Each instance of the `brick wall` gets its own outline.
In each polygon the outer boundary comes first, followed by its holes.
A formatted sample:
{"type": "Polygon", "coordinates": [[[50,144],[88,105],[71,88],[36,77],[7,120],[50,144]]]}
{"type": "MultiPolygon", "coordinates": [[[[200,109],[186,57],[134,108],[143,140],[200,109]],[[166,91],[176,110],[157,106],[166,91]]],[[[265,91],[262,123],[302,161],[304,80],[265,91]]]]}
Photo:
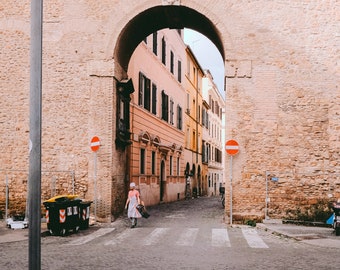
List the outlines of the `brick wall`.
{"type": "MultiPolygon", "coordinates": [[[[332,199],[339,196],[340,108],[338,54],[338,19],[339,2],[331,1],[209,1],[190,0],[174,2],[178,5],[193,8],[211,21],[223,45],[226,64],[226,139],[232,138],[237,140],[241,147],[239,155],[234,158],[234,214],[263,216],[265,195],[265,171],[273,172],[280,180],[276,183],[270,182],[270,216],[275,217],[284,216],[286,210],[299,204],[308,206],[318,198],[332,199]]],[[[102,145],[97,155],[99,206],[98,215],[105,220],[113,212],[119,212],[125,192],[124,173],[125,153],[115,149],[115,81],[124,78],[126,74],[114,57],[116,49],[130,44],[118,43],[119,36],[132,18],[145,10],[172,1],[88,1],[79,3],[57,0],[46,2],[44,8],[43,75],[43,109],[42,170],[51,170],[75,171],[76,192],[83,198],[93,199],[94,156],[88,145],[93,135],[101,137],[102,145]]],[[[28,3],[21,1],[4,1],[0,5],[0,88],[2,92],[0,99],[0,170],[28,170],[29,106],[29,74],[30,8],[28,3]]],[[[19,184],[16,189],[19,198],[25,187],[19,184]]],[[[225,176],[229,175],[229,161],[227,157],[225,176]]],[[[149,29],[141,27],[146,37],[149,29]]],[[[192,17],[193,23],[200,17],[192,17]]],[[[197,22],[198,30],[204,30],[197,22]]],[[[5,194],[1,185],[0,193],[5,194]]]]}

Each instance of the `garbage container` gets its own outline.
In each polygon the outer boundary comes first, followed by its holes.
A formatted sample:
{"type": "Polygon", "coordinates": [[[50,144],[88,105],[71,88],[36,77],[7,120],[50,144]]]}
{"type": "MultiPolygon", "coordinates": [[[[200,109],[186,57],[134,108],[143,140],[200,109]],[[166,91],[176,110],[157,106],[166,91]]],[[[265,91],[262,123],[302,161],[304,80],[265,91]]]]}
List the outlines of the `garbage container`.
{"type": "Polygon", "coordinates": [[[58,196],[58,198],[53,198],[43,203],[46,209],[46,220],[48,229],[52,235],[58,235],[63,236],[68,235],[69,231],[78,232],[80,227],[79,212],[79,205],[82,201],[79,199],[75,199],[70,196],[66,195],[64,196],[58,196]]]}
{"type": "Polygon", "coordinates": [[[80,229],[83,230],[88,229],[89,227],[90,208],[92,201],[83,201],[79,204],[80,222],[80,229]]]}

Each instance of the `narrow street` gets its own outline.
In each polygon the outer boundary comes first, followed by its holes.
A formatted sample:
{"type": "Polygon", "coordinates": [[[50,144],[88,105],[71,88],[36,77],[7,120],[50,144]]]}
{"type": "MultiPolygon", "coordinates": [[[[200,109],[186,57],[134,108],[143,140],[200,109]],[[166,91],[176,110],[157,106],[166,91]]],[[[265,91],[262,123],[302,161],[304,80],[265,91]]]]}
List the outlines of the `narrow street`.
{"type": "MultiPolygon", "coordinates": [[[[47,236],[42,238],[42,269],[115,269],[119,270],[132,269],[225,269],[339,269],[338,249],[316,247],[291,239],[276,235],[262,229],[241,225],[228,226],[223,219],[223,210],[218,197],[205,197],[161,205],[147,208],[152,217],[148,219],[139,219],[137,228],[131,229],[128,218],[124,217],[112,223],[93,226],[86,230],[65,237],[47,236]]],[[[28,269],[27,241],[0,244],[0,263],[1,269],[28,269]]]]}

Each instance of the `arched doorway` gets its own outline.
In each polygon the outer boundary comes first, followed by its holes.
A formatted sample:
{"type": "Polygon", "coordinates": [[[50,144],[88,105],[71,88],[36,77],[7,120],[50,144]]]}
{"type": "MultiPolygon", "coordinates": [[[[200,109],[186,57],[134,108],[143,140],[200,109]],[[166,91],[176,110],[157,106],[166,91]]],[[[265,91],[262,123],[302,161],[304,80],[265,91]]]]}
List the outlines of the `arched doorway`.
{"type": "Polygon", "coordinates": [[[169,5],[167,6],[161,6],[153,7],[142,12],[127,22],[123,30],[120,34],[117,41],[114,52],[114,59],[116,59],[116,63],[121,67],[123,72],[126,72],[128,67],[129,61],[134,50],[143,39],[150,34],[164,28],[177,29],[189,28],[201,33],[212,41],[221,54],[224,61],[225,55],[221,35],[213,22],[204,15],[195,10],[185,6],[175,6],[169,5]]]}
{"type": "Polygon", "coordinates": [[[160,172],[160,177],[159,181],[160,191],[160,202],[164,201],[163,200],[164,195],[165,191],[165,164],[164,160],[161,161],[160,172]]]}
{"type": "Polygon", "coordinates": [[[198,165],[197,174],[198,190],[197,189],[198,194],[197,194],[198,196],[202,195],[202,188],[201,173],[201,167],[202,166],[198,165]]]}

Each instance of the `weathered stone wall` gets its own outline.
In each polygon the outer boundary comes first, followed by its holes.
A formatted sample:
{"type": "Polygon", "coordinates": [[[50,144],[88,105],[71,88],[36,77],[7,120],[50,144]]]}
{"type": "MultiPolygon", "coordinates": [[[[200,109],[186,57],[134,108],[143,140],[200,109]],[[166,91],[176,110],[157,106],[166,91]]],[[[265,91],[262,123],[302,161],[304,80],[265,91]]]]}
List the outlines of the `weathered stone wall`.
{"type": "MultiPolygon", "coordinates": [[[[260,1],[184,0],[174,2],[177,5],[190,7],[207,17],[215,26],[223,44],[226,64],[226,138],[236,139],[240,144],[240,153],[234,157],[233,177],[234,190],[234,215],[248,215],[263,216],[265,203],[265,170],[280,178],[277,183],[269,182],[269,216],[274,217],[284,216],[287,209],[314,203],[318,198],[340,197],[339,155],[340,151],[340,101],[338,56],[339,2],[335,0],[325,1],[260,1]]],[[[74,171],[75,192],[84,198],[94,199],[94,155],[88,145],[94,134],[100,137],[102,144],[97,156],[98,216],[106,218],[115,207],[118,212],[124,196],[125,154],[115,149],[115,82],[125,77],[125,72],[113,58],[115,47],[125,45],[116,43],[125,26],[135,16],[149,8],[173,2],[160,0],[102,1],[71,1],[56,0],[44,2],[43,78],[42,169],[46,171],[74,171]]],[[[27,1],[13,0],[0,2],[0,88],[2,92],[0,99],[0,170],[28,170],[29,106],[29,85],[30,7],[27,1]]],[[[24,184],[18,184],[15,188],[19,202],[26,188],[24,184]]],[[[0,194],[5,194],[3,174],[0,176],[0,194]]],[[[225,176],[229,176],[229,161],[227,157],[225,176]]],[[[23,176],[18,179],[19,183],[26,183],[27,179],[23,176]]]]}
{"type": "Polygon", "coordinates": [[[277,183],[269,180],[268,196],[270,200],[268,207],[269,217],[284,217],[287,211],[310,206],[320,199],[333,200],[340,196],[340,173],[339,169],[340,137],[340,109],[339,71],[337,64],[336,34],[338,25],[335,5],[340,6],[334,1],[326,2],[316,1],[265,1],[250,3],[244,8],[244,0],[231,5],[226,18],[230,23],[228,29],[235,45],[234,54],[226,64],[227,138],[235,138],[240,144],[241,150],[239,155],[234,158],[234,179],[233,210],[236,216],[247,215],[264,215],[266,191],[265,171],[280,179],[277,183]]]}

